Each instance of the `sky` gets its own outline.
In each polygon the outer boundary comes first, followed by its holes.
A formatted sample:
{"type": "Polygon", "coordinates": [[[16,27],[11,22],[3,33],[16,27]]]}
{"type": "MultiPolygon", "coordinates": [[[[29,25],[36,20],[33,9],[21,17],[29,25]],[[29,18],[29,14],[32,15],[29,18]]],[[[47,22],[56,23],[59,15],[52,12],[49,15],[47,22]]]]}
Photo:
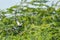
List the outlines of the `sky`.
{"type": "MultiPolygon", "coordinates": [[[[17,4],[19,4],[20,0],[0,0],[0,9],[5,9],[17,4]]],[[[49,6],[51,3],[48,3],[49,6]]],[[[58,0],[54,0],[56,2],[58,0]]],[[[53,1],[53,0],[49,0],[52,1],[53,1]]]]}
{"type": "Polygon", "coordinates": [[[21,1],[19,0],[0,0],[0,9],[5,9],[17,4],[21,1]]]}

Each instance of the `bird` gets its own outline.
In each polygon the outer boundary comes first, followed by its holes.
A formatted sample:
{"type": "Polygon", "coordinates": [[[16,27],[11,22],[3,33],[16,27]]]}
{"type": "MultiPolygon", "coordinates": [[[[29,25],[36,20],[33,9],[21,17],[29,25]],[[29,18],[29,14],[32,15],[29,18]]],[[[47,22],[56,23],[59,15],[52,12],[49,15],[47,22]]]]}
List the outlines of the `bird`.
{"type": "Polygon", "coordinates": [[[17,19],[16,22],[18,27],[22,27],[22,23],[20,23],[17,19]]]}

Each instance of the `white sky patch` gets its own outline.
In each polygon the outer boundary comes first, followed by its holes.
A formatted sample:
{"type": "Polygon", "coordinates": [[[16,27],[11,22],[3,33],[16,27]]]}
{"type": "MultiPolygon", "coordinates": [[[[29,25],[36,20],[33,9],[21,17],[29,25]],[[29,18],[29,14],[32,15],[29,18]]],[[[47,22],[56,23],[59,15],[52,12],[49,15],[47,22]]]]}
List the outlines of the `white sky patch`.
{"type": "Polygon", "coordinates": [[[0,9],[5,9],[17,4],[21,1],[19,0],[0,0],[0,9]]]}
{"type": "MultiPolygon", "coordinates": [[[[0,9],[5,9],[17,4],[19,4],[21,0],[0,0],[0,9]]],[[[54,1],[55,4],[57,2],[55,1],[59,1],[57,0],[48,0],[51,1],[51,2],[48,2],[47,1],[47,5],[50,5],[50,7],[52,2],[52,1],[54,1]]],[[[28,2],[30,1],[32,0],[28,0],[28,2]]],[[[24,5],[25,5],[25,4],[24,3],[24,5]]]]}

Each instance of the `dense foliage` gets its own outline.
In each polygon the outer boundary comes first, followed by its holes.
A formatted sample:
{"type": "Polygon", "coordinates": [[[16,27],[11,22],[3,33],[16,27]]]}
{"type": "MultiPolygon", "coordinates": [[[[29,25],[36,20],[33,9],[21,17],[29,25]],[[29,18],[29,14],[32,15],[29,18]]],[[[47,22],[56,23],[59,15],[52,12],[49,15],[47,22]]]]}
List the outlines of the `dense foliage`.
{"type": "Polygon", "coordinates": [[[20,2],[20,5],[16,5],[11,7],[6,10],[8,11],[0,11],[0,40],[60,40],[60,10],[59,6],[58,9],[56,9],[57,3],[51,6],[44,4],[48,1],[47,0],[45,1],[41,1],[37,0],[37,1],[34,0],[29,2],[25,1],[20,2]],[[19,28],[16,22],[14,14],[15,15],[16,12],[16,17],[21,24],[22,22],[22,26],[20,27],[19,28]],[[10,15],[6,16],[8,15],[6,14],[12,14],[10,15]]]}

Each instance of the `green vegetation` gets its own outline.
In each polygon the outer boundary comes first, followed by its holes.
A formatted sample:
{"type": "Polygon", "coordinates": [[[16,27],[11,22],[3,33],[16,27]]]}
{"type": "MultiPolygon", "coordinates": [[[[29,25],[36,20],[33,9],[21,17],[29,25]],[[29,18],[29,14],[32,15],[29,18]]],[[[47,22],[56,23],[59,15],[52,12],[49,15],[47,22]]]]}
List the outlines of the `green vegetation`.
{"type": "Polygon", "coordinates": [[[49,2],[47,0],[41,1],[37,0],[37,1],[34,0],[29,2],[25,1],[21,1],[20,3],[22,3],[20,5],[16,5],[6,9],[8,11],[0,11],[0,40],[60,40],[60,9],[59,6],[57,10],[56,8],[58,1],[57,3],[50,6],[44,3],[49,2]],[[22,26],[20,27],[19,28],[16,22],[15,17],[17,18],[20,23],[22,23],[22,26]],[[14,12],[16,15],[17,16],[14,16],[14,12]],[[7,14],[12,14],[8,16],[7,15],[7,14]],[[26,5],[23,5],[24,4],[26,5]]]}

